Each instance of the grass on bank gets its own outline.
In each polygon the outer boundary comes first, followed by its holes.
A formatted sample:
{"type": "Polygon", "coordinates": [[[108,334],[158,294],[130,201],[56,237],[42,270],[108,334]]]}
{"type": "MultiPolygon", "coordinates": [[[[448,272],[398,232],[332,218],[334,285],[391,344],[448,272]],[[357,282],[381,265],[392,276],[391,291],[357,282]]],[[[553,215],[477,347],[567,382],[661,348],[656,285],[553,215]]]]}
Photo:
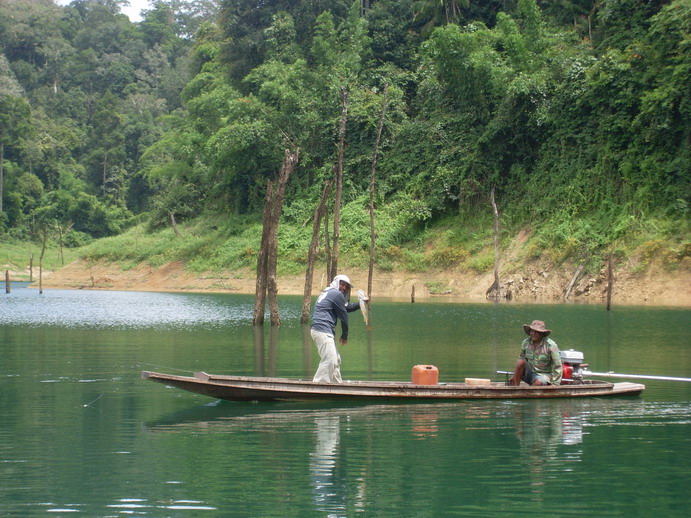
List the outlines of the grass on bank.
{"type": "MultiPolygon", "coordinates": [[[[587,272],[595,273],[601,269],[611,252],[619,264],[627,263],[630,271],[643,273],[655,260],[670,272],[690,263],[691,249],[688,222],[652,218],[628,221],[616,240],[608,242],[606,237],[586,219],[572,221],[562,218],[531,227],[513,225],[509,216],[505,216],[501,226],[500,243],[504,274],[513,273],[536,261],[553,268],[565,263],[584,264],[587,272]]],[[[203,216],[178,224],[179,237],[171,227],[151,232],[143,223],[117,236],[97,240],[79,249],[63,249],[64,265],[79,258],[91,261],[116,262],[125,270],[143,263],[156,267],[175,261],[184,263],[187,269],[194,272],[225,272],[255,270],[263,225],[258,217],[240,216],[203,216]]],[[[494,219],[490,212],[448,216],[428,225],[403,218],[394,210],[378,213],[376,263],[380,270],[420,272],[451,269],[479,274],[491,271],[494,266],[494,219]]],[[[339,263],[344,268],[367,268],[369,261],[369,214],[364,204],[351,204],[344,206],[339,263]]],[[[279,228],[279,275],[295,275],[304,273],[312,231],[312,222],[287,218],[279,228]]],[[[33,243],[5,243],[3,247],[6,268],[18,271],[26,271],[32,253],[36,272],[41,246],[33,243]]],[[[52,243],[44,254],[44,269],[51,270],[62,267],[63,261],[56,243],[52,243]]],[[[324,261],[323,246],[318,260],[324,261]]]]}
{"type": "MultiPolygon", "coordinates": [[[[246,270],[255,268],[261,239],[262,223],[254,219],[216,218],[201,217],[178,225],[179,237],[171,227],[150,233],[144,225],[137,226],[118,236],[98,240],[80,250],[81,257],[90,261],[118,262],[125,269],[132,268],[144,261],[155,267],[174,261],[184,262],[187,269],[194,272],[246,270]]],[[[377,267],[385,271],[401,270],[417,272],[456,267],[467,268],[480,273],[493,267],[494,255],[492,225],[473,231],[456,226],[450,221],[435,228],[420,230],[415,238],[403,244],[388,244],[384,238],[375,251],[377,267]]],[[[312,233],[311,222],[307,225],[282,222],[279,228],[279,275],[296,275],[304,272],[312,233]]],[[[342,226],[339,263],[344,268],[367,268],[369,263],[369,221],[364,216],[358,219],[350,217],[347,226],[342,226]]],[[[317,259],[322,262],[325,258],[323,246],[317,259]]]]}
{"type": "MultiPolygon", "coordinates": [[[[29,281],[31,277],[30,268],[33,267],[33,277],[37,280],[42,246],[39,242],[14,241],[2,241],[0,260],[4,280],[4,272],[9,270],[11,281],[29,281]]],[[[43,270],[48,271],[54,271],[75,260],[80,256],[80,249],[60,248],[58,244],[52,242],[47,244],[43,257],[43,270]]]]}

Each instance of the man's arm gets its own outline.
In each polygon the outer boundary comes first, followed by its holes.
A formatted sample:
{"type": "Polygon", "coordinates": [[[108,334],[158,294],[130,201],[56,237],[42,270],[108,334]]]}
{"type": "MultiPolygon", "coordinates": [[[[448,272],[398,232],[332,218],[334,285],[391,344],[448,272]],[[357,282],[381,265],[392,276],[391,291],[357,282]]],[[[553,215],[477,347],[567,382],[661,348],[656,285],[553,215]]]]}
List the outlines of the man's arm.
{"type": "Polygon", "coordinates": [[[347,312],[352,312],[360,309],[360,307],[359,303],[348,303],[347,302],[346,307],[347,312]]]}
{"type": "Polygon", "coordinates": [[[347,342],[348,334],[348,317],[347,304],[345,303],[345,299],[342,293],[337,292],[336,296],[332,300],[334,311],[337,317],[341,322],[341,336],[340,341],[343,345],[347,342]]]}

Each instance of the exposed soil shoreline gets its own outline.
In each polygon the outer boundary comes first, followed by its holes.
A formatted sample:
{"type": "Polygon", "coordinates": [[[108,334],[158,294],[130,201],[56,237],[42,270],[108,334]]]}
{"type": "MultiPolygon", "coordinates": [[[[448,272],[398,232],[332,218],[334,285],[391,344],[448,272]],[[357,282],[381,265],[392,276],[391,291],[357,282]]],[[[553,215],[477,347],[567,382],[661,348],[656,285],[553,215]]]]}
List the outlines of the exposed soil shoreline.
{"type": "MultiPolygon", "coordinates": [[[[43,289],[87,289],[254,294],[256,280],[253,270],[204,273],[194,273],[186,270],[183,263],[175,262],[156,268],[143,264],[125,271],[117,263],[91,262],[78,260],[54,272],[44,272],[42,283],[43,289]]],[[[486,290],[494,281],[493,273],[480,274],[450,270],[428,272],[400,272],[374,271],[372,297],[396,299],[410,301],[414,293],[415,300],[486,301],[486,290]]],[[[691,307],[691,267],[683,263],[680,268],[670,272],[651,264],[642,274],[624,268],[615,270],[612,294],[612,305],[651,305],[691,307]]],[[[502,275],[501,281],[515,303],[552,303],[564,301],[564,292],[571,282],[576,268],[549,269],[535,265],[518,273],[502,275]]],[[[605,304],[608,279],[607,270],[595,276],[588,275],[580,276],[574,284],[568,302],[605,304]]],[[[304,274],[278,277],[279,295],[304,295],[304,274]]],[[[344,272],[349,275],[355,286],[366,291],[367,270],[349,270],[344,272]]],[[[313,295],[317,294],[328,282],[320,271],[314,275],[313,295]]],[[[14,272],[23,278],[27,272],[14,272]]]]}

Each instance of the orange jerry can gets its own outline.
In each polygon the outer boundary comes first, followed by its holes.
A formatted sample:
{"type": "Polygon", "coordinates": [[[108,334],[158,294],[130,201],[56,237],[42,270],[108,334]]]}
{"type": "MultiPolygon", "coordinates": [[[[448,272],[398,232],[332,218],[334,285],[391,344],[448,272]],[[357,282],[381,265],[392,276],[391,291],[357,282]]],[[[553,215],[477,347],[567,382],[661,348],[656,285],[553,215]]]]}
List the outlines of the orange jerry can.
{"type": "Polygon", "coordinates": [[[437,367],[430,365],[415,365],[412,370],[412,383],[422,385],[437,385],[438,383],[439,373],[437,367]]]}

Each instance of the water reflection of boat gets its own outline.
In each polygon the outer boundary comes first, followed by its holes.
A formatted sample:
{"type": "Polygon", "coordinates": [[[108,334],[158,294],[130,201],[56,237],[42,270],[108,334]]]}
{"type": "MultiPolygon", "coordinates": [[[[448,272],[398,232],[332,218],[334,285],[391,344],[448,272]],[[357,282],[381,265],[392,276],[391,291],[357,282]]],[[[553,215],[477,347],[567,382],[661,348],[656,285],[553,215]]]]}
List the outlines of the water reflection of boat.
{"type": "Polygon", "coordinates": [[[374,381],[350,381],[338,384],[316,383],[306,380],[282,378],[210,375],[202,372],[189,376],[183,376],[144,371],[141,377],[192,392],[215,398],[234,401],[311,400],[363,400],[386,401],[493,399],[571,398],[628,395],[638,395],[645,389],[645,385],[627,382],[615,383],[585,379],[579,383],[564,385],[536,386],[510,386],[503,382],[469,383],[438,383],[431,386],[406,382],[374,381]]]}
{"type": "MultiPolygon", "coordinates": [[[[195,407],[173,413],[146,424],[146,428],[151,431],[164,432],[189,429],[215,431],[226,433],[252,426],[266,431],[274,427],[282,427],[291,423],[318,420],[326,416],[345,419],[357,418],[368,419],[386,416],[408,418],[411,430],[415,436],[431,436],[436,434],[436,427],[440,412],[458,412],[458,405],[451,403],[380,405],[374,404],[311,402],[270,402],[260,405],[249,403],[230,404],[224,401],[218,401],[213,404],[195,407]]],[[[463,407],[463,413],[470,411],[467,407],[463,407]]]]}

